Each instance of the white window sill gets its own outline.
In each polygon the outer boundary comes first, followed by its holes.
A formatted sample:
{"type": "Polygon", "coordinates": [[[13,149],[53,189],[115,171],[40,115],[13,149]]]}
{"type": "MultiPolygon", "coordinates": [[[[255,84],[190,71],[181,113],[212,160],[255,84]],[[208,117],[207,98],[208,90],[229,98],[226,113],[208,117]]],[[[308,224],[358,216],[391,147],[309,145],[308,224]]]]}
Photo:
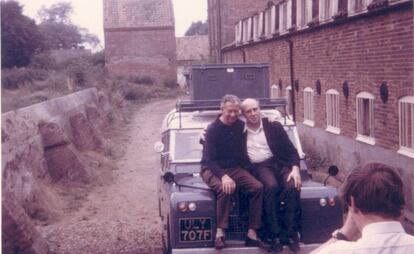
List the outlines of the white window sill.
{"type": "Polygon", "coordinates": [[[375,145],[375,139],[372,137],[362,135],[358,134],[356,138],[357,142],[358,141],[372,145],[375,145]]]}
{"type": "Polygon", "coordinates": [[[310,120],[305,120],[303,123],[303,124],[313,127],[315,126],[315,122],[310,120]]]}
{"type": "Polygon", "coordinates": [[[400,147],[400,149],[398,151],[399,154],[404,155],[411,158],[414,158],[414,149],[412,149],[405,147],[400,147]]]}
{"type": "Polygon", "coordinates": [[[365,7],[365,9],[360,10],[356,11],[352,11],[348,12],[348,17],[349,17],[365,13],[369,12],[368,11],[367,7],[365,7]]]}
{"type": "Polygon", "coordinates": [[[326,128],[326,132],[327,131],[334,134],[340,134],[340,128],[338,128],[333,126],[329,126],[326,128]]]}
{"type": "Polygon", "coordinates": [[[304,24],[306,25],[300,25],[298,28],[298,30],[303,30],[308,28],[308,25],[304,24]]]}

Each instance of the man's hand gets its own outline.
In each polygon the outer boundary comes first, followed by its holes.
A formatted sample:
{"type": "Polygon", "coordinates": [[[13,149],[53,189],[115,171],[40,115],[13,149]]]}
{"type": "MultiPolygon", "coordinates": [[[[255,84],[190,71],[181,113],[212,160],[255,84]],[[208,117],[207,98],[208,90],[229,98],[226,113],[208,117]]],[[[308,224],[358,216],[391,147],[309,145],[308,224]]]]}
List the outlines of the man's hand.
{"type": "Polygon", "coordinates": [[[204,144],[206,140],[207,131],[207,127],[206,129],[205,127],[200,135],[200,144],[204,144]]]}
{"type": "Polygon", "coordinates": [[[291,173],[289,174],[287,178],[287,182],[288,182],[292,179],[293,179],[295,188],[299,191],[302,185],[300,173],[299,167],[297,166],[293,166],[292,169],[291,173]]]}
{"type": "Polygon", "coordinates": [[[223,175],[221,179],[222,183],[222,188],[224,193],[227,194],[231,194],[235,191],[236,185],[236,184],[232,178],[231,178],[227,175],[223,175]]]}

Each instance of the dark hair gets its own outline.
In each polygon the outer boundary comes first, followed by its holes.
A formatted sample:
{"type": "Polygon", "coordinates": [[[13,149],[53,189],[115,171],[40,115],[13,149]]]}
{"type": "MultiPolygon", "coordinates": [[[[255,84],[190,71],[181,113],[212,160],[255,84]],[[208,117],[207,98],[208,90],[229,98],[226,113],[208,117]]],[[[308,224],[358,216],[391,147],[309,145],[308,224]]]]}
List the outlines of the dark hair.
{"type": "Polygon", "coordinates": [[[379,163],[370,163],[361,168],[354,169],[347,178],[341,189],[341,195],[343,200],[346,205],[350,206],[351,202],[351,196],[353,197],[355,206],[364,214],[375,214],[383,217],[396,219],[401,216],[401,212],[405,204],[402,181],[399,175],[392,167],[379,163]]]}

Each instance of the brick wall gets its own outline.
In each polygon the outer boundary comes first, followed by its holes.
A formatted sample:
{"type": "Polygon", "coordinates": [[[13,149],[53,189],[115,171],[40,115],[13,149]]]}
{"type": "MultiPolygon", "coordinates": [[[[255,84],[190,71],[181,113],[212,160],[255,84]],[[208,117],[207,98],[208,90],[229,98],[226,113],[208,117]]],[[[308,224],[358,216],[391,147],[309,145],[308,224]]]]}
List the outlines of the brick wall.
{"type": "Polygon", "coordinates": [[[158,30],[117,30],[105,32],[105,54],[106,66],[111,73],[131,75],[148,75],[155,79],[160,85],[164,80],[176,78],[176,47],[174,30],[168,29],[160,29],[158,30]],[[168,38],[173,38],[173,40],[168,40],[168,38]]]}
{"type": "Polygon", "coordinates": [[[225,49],[224,60],[228,63],[242,63],[242,50],[245,50],[246,62],[271,62],[270,84],[278,84],[278,79],[282,80],[284,90],[290,84],[289,49],[286,39],[290,39],[293,43],[294,77],[299,83],[299,91],[296,95],[297,108],[296,115],[299,122],[303,122],[303,88],[312,87],[316,93],[315,81],[320,80],[321,84],[321,95],[314,95],[315,127],[326,129],[325,93],[328,89],[335,88],[340,94],[340,122],[341,134],[352,138],[356,138],[356,94],[362,91],[371,92],[375,97],[374,109],[376,145],[396,151],[398,147],[398,98],[405,95],[413,95],[413,61],[414,57],[413,40],[413,16],[412,7],[406,7],[376,15],[368,15],[351,18],[345,22],[337,24],[329,24],[311,30],[294,33],[277,39],[269,40],[242,47],[225,49]],[[390,98],[386,104],[382,103],[379,92],[379,87],[384,81],[388,85],[390,98]],[[347,100],[343,95],[341,86],[346,80],[349,85],[349,96],[347,100]]]}
{"type": "Polygon", "coordinates": [[[249,0],[208,0],[208,14],[209,30],[210,52],[212,59],[217,62],[221,62],[220,48],[234,41],[234,26],[237,21],[253,14],[263,9],[270,0],[257,0],[253,1],[249,0]]]}
{"type": "MultiPolygon", "coordinates": [[[[362,14],[299,31],[294,31],[281,36],[237,47],[233,45],[223,48],[224,63],[242,63],[244,54],[246,62],[270,62],[270,84],[277,84],[282,81],[283,96],[290,81],[289,48],[287,39],[293,42],[293,56],[294,78],[299,84],[299,91],[295,92],[297,125],[305,153],[318,154],[326,160],[339,166],[342,180],[353,168],[373,161],[384,163],[397,168],[403,178],[407,203],[406,217],[414,222],[414,185],[413,158],[397,153],[399,146],[398,113],[398,99],[404,96],[414,96],[413,64],[414,60],[414,29],[412,1],[381,10],[362,14]],[[374,128],[375,146],[356,140],[356,96],[362,90],[374,95],[374,128]],[[333,88],[339,92],[340,125],[341,135],[326,132],[326,91],[333,88]],[[314,89],[314,101],[315,127],[303,124],[303,91],[306,86],[314,89]],[[379,88],[384,81],[390,90],[387,104],[381,101],[379,88]],[[349,86],[349,96],[347,100],[343,94],[342,84],[346,81],[349,86]],[[316,80],[321,82],[321,95],[316,94],[316,80]]],[[[318,170],[326,171],[326,167],[318,170]]]]}
{"type": "Polygon", "coordinates": [[[151,76],[157,83],[161,84],[166,80],[176,80],[176,45],[174,25],[174,19],[171,0],[104,0],[104,21],[105,43],[105,56],[106,66],[110,74],[119,74],[139,76],[151,76]]]}

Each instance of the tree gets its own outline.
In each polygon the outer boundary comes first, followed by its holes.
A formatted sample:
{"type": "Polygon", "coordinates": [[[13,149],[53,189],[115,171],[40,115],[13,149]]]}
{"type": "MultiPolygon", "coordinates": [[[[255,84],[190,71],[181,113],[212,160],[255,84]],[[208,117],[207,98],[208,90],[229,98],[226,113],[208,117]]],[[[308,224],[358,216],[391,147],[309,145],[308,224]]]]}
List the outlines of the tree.
{"type": "Polygon", "coordinates": [[[71,23],[70,16],[73,12],[72,4],[68,2],[63,2],[52,5],[48,8],[43,6],[39,11],[37,15],[41,18],[41,22],[39,26],[39,31],[41,32],[43,39],[42,50],[63,49],[80,48],[86,45],[93,47],[97,46],[99,43],[98,37],[89,33],[87,29],[81,28],[71,23]]]}
{"type": "Polygon", "coordinates": [[[20,67],[28,65],[31,57],[39,46],[40,44],[40,34],[34,20],[22,14],[22,5],[21,7],[17,1],[8,1],[6,2],[1,2],[1,56],[1,68],[20,67]]]}
{"type": "Polygon", "coordinates": [[[189,27],[185,33],[185,36],[202,35],[208,35],[208,24],[207,22],[203,23],[202,21],[198,21],[196,22],[192,22],[191,26],[189,27]]]}
{"type": "Polygon", "coordinates": [[[73,8],[70,2],[62,2],[51,5],[48,9],[44,5],[38,12],[38,16],[42,21],[51,22],[63,23],[70,24],[70,17],[73,12],[73,8]]]}

